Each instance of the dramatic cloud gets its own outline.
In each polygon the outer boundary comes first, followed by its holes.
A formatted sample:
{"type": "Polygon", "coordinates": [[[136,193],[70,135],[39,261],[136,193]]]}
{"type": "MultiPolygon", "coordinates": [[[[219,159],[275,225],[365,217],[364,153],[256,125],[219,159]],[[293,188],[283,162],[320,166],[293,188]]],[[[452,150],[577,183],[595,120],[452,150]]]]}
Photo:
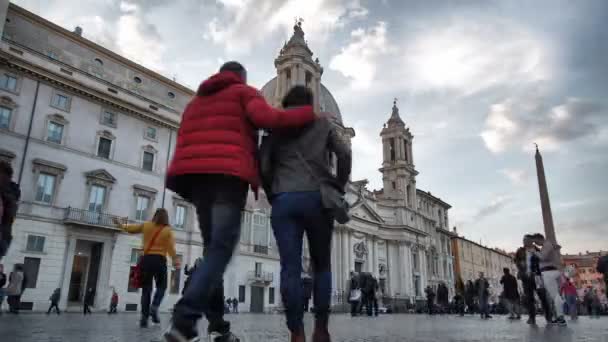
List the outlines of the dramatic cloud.
{"type": "Polygon", "coordinates": [[[387,24],[384,22],[379,22],[376,26],[368,30],[359,28],[351,32],[351,41],[347,46],[342,48],[340,53],[331,60],[329,67],[341,73],[345,76],[352,79],[352,85],[357,88],[367,88],[371,85],[376,73],[378,58],[391,50],[388,44],[386,36],[387,32],[387,24]]]}
{"type": "Polygon", "coordinates": [[[343,26],[350,21],[367,16],[368,10],[355,0],[311,0],[306,2],[294,0],[285,1],[281,0],[262,1],[244,0],[221,0],[224,9],[207,24],[204,38],[224,47],[227,53],[234,54],[246,54],[250,52],[253,46],[265,40],[269,35],[278,30],[282,29],[286,35],[290,34],[296,18],[303,18],[306,26],[307,38],[314,42],[324,42],[332,31],[343,26]]]}
{"type": "Polygon", "coordinates": [[[556,150],[562,142],[572,141],[584,137],[596,135],[598,124],[606,124],[606,114],[602,106],[592,101],[574,98],[569,98],[565,102],[547,110],[542,101],[531,102],[526,99],[509,99],[503,102],[492,105],[486,119],[485,128],[481,134],[483,140],[487,148],[494,153],[500,153],[512,147],[517,146],[525,150],[531,150],[534,142],[542,145],[544,150],[556,150]]]}

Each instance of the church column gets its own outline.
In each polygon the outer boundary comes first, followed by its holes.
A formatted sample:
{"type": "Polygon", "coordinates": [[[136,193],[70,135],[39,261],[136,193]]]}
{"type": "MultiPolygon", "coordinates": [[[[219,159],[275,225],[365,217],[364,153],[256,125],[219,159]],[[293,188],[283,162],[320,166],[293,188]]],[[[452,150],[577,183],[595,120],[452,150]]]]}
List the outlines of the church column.
{"type": "Polygon", "coordinates": [[[298,84],[299,80],[299,73],[298,75],[299,68],[296,67],[298,66],[294,64],[291,68],[292,72],[291,78],[292,80],[290,87],[292,87],[298,84]]]}
{"type": "Polygon", "coordinates": [[[371,254],[371,260],[372,264],[371,271],[375,277],[379,277],[378,266],[378,259],[376,247],[376,240],[375,236],[371,236],[371,249],[370,247],[371,254]]]}
{"type": "Polygon", "coordinates": [[[343,277],[343,286],[346,285],[346,281],[344,281],[349,279],[350,265],[349,266],[348,247],[347,248],[348,240],[346,227],[343,226],[341,237],[341,242],[342,246],[341,251],[341,261],[343,270],[342,273],[343,277]]]}
{"type": "Polygon", "coordinates": [[[413,155],[412,146],[411,142],[408,142],[407,145],[408,152],[410,164],[414,165],[414,159],[413,155]]]}

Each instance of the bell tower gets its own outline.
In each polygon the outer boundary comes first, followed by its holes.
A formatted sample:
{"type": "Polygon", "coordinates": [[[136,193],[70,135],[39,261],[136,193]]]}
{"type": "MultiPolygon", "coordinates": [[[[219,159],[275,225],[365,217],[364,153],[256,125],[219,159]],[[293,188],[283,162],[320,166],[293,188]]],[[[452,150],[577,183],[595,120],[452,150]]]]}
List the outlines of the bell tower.
{"type": "Polygon", "coordinates": [[[384,125],[380,135],[382,139],[383,151],[383,161],[382,166],[379,171],[383,174],[383,198],[400,202],[409,207],[414,208],[416,201],[416,182],[415,178],[418,174],[414,167],[412,147],[413,136],[399,115],[399,109],[397,106],[397,98],[393,103],[392,112],[390,118],[384,125]]]}
{"type": "Polygon", "coordinates": [[[314,106],[315,112],[320,112],[320,107],[319,102],[321,91],[321,78],[323,71],[318,58],[313,59],[313,53],[308,46],[304,36],[304,32],[302,28],[303,19],[298,19],[293,28],[294,32],[289,41],[285,43],[274,63],[277,73],[277,84],[273,98],[273,105],[278,106],[281,100],[290,88],[296,85],[303,85],[309,88],[313,93],[315,101],[314,106]]]}

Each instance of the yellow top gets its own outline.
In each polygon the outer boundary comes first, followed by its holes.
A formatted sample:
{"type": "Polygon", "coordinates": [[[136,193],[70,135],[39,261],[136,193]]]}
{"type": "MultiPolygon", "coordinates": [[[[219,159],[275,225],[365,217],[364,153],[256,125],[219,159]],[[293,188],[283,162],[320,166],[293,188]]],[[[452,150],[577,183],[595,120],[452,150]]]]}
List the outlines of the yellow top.
{"type": "Polygon", "coordinates": [[[149,249],[146,255],[151,255],[149,254],[165,256],[169,255],[174,261],[176,257],[175,241],[171,226],[165,226],[162,232],[158,234],[154,242],[153,246],[149,246],[150,243],[157,230],[163,228],[155,223],[147,221],[141,224],[120,225],[121,229],[126,232],[132,234],[143,233],[143,246],[142,250],[149,249]]]}

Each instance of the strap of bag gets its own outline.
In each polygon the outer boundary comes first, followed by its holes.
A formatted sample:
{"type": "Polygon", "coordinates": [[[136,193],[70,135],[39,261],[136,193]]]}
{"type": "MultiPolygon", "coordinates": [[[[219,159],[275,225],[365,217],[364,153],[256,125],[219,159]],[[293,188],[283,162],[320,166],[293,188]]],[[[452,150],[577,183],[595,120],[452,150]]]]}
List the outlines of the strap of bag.
{"type": "Polygon", "coordinates": [[[321,182],[320,178],[315,174],[310,165],[303,157],[299,150],[297,148],[295,152],[300,160],[305,166],[307,170],[316,181],[321,182]]]}
{"type": "Polygon", "coordinates": [[[160,233],[161,232],[164,230],[165,226],[163,226],[163,227],[157,230],[153,236],[148,247],[144,249],[144,251],[143,255],[146,255],[152,247],[153,245],[160,233]]]}

